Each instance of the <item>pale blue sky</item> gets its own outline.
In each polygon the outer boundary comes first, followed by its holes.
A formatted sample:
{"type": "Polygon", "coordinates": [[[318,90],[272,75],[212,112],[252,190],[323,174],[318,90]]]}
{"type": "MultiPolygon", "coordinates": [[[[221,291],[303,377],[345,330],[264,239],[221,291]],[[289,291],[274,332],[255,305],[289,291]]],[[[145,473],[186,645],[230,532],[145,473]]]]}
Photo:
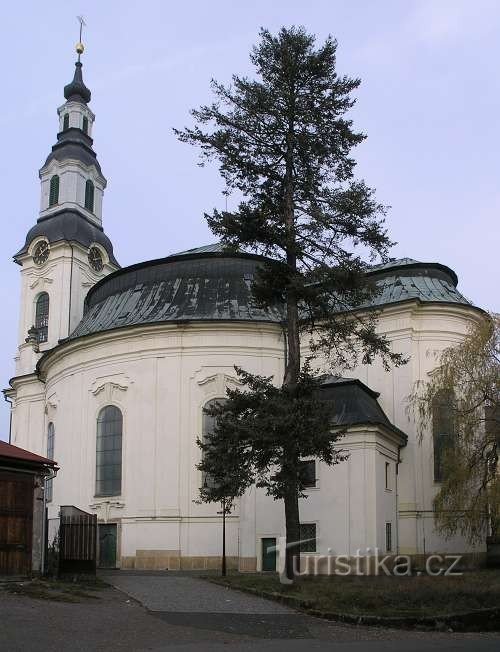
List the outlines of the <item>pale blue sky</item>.
{"type": "MultiPolygon", "coordinates": [[[[273,0],[192,2],[67,0],[63,1],[8,3],[2,7],[0,58],[3,62],[0,127],[2,131],[1,184],[3,197],[0,254],[2,314],[0,360],[3,387],[14,372],[13,357],[17,343],[19,268],[10,260],[37,218],[39,203],[38,172],[57,136],[57,108],[63,101],[63,86],[72,78],[78,14],[86,15],[84,78],[93,95],[90,106],[97,115],[93,142],[108,183],[103,210],[104,226],[122,266],[213,241],[202,214],[223,203],[217,170],[197,167],[197,151],[176,141],[170,127],[187,125],[189,109],[209,100],[209,78],[228,81],[232,73],[250,73],[248,53],[262,25],[275,32],[281,25],[302,24],[321,39],[330,33],[339,40],[338,71],[363,79],[352,114],[356,127],[369,135],[357,152],[358,174],[377,189],[378,200],[392,206],[387,222],[396,245],[391,255],[442,262],[457,271],[460,290],[481,307],[500,311],[498,284],[499,231],[500,73],[500,4],[494,0],[273,0]]],[[[0,404],[0,438],[8,437],[8,404],[0,404]]]]}

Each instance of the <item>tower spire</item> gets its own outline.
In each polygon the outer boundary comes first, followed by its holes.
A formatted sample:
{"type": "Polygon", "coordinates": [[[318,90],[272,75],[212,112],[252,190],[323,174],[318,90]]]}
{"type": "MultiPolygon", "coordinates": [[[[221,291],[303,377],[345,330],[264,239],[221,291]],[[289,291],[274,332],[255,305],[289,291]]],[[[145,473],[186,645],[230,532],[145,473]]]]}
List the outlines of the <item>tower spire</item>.
{"type": "Polygon", "coordinates": [[[79,40],[75,47],[78,57],[75,63],[75,72],[72,82],[64,87],[64,96],[66,100],[80,101],[86,104],[91,100],[91,92],[85,85],[83,81],[81,57],[85,49],[82,39],[82,35],[83,27],[86,26],[83,16],[78,16],[77,18],[80,24],[79,31],[79,40]]]}
{"type": "Polygon", "coordinates": [[[78,20],[80,25],[79,30],[79,40],[77,44],[76,45],[76,49],[78,56],[78,62],[80,62],[80,57],[81,55],[84,51],[84,46],[82,40],[82,35],[83,27],[87,25],[86,24],[83,16],[77,16],[77,20],[78,20]]]}

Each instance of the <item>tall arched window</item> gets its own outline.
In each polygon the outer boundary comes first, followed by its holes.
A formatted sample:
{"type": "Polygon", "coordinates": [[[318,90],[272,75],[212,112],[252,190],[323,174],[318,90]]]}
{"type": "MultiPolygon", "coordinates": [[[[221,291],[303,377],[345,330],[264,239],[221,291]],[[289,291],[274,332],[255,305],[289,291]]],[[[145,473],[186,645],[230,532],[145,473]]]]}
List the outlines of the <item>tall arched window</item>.
{"type": "MultiPolygon", "coordinates": [[[[202,426],[202,441],[205,442],[213,434],[216,421],[215,417],[207,414],[205,410],[217,404],[224,404],[227,399],[225,398],[215,398],[208,401],[203,407],[202,426]]],[[[207,474],[203,472],[202,479],[202,486],[213,486],[213,479],[207,474]]]]}
{"type": "Polygon", "coordinates": [[[59,198],[59,175],[53,175],[50,180],[49,199],[49,206],[52,206],[58,204],[59,198]]]}
{"type": "Polygon", "coordinates": [[[432,411],[433,440],[434,450],[434,481],[441,482],[446,478],[446,471],[445,464],[447,452],[453,448],[455,439],[454,434],[454,422],[453,413],[454,397],[452,392],[440,392],[434,397],[432,411]]]}
{"type": "Polygon", "coordinates": [[[35,314],[35,327],[37,330],[37,338],[39,343],[47,342],[48,338],[49,305],[49,296],[45,291],[38,296],[36,301],[35,314]]]}
{"type": "MultiPolygon", "coordinates": [[[[47,459],[53,459],[54,455],[55,431],[54,425],[51,421],[48,425],[47,434],[47,459]]],[[[52,501],[53,491],[53,478],[46,481],[45,489],[46,487],[46,501],[48,502],[52,501]]]]}
{"type": "Polygon", "coordinates": [[[82,129],[85,134],[88,134],[88,118],[85,116],[83,116],[82,123],[82,129]]]}
{"type": "Polygon", "coordinates": [[[94,210],[94,185],[91,180],[87,180],[85,188],[85,208],[93,213],[94,210]]]}
{"type": "Polygon", "coordinates": [[[96,496],[108,496],[119,495],[121,491],[122,467],[122,440],[123,418],[120,409],[109,404],[100,411],[97,421],[96,456],[96,496]]]}
{"type": "Polygon", "coordinates": [[[69,114],[66,113],[63,118],[63,130],[67,130],[69,127],[69,114]]]}

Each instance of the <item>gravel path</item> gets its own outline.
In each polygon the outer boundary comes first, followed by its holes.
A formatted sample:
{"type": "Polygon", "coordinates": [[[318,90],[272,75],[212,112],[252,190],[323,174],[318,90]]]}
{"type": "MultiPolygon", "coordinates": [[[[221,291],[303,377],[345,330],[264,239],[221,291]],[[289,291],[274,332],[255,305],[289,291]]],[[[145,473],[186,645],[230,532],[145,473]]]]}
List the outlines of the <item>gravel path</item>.
{"type": "Polygon", "coordinates": [[[148,610],[173,613],[250,614],[296,614],[293,610],[274,602],[235,591],[194,577],[176,576],[152,576],[111,574],[102,576],[104,580],[116,588],[126,593],[143,604],[148,610]]]}

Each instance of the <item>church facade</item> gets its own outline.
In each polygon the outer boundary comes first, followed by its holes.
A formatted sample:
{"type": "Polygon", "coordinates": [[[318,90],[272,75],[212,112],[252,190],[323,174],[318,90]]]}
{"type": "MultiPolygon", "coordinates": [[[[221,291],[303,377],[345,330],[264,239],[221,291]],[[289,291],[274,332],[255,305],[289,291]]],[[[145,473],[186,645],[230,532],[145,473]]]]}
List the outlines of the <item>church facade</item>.
{"type": "MultiPolygon", "coordinates": [[[[65,103],[58,109],[58,139],[40,171],[41,199],[39,218],[13,259],[21,267],[21,295],[16,372],[4,394],[12,406],[11,443],[57,461],[60,471],[45,489],[50,523],[56,524],[60,505],[70,505],[98,515],[101,565],[141,569],[216,568],[220,562],[222,532],[219,506],[197,503],[202,477],[196,466],[201,456],[196,439],[210,433],[211,422],[202,409],[211,401],[223,398],[227,388],[239,385],[233,366],[280,379],[284,370],[283,317],[279,308],[263,310],[252,301],[251,281],[263,258],[248,253],[227,253],[216,243],[121,269],[103,227],[102,202],[106,181],[93,148],[92,132],[95,116],[88,106],[92,95],[82,79],[82,63],[77,60],[73,81],[64,88],[65,103]]],[[[461,341],[468,328],[484,314],[457,291],[457,275],[443,264],[403,259],[370,268],[369,274],[381,290],[374,303],[361,310],[380,310],[379,330],[388,336],[393,351],[407,355],[409,363],[387,373],[380,362],[354,369],[348,378],[328,377],[323,386],[347,432],[340,445],[350,457],[331,469],[315,460],[303,460],[308,486],[300,504],[303,560],[349,555],[402,554],[420,557],[433,553],[463,555],[472,562],[480,561],[484,551],[459,537],[446,540],[435,530],[432,500],[440,481],[440,436],[431,423],[421,442],[407,411],[407,399],[416,381],[428,378],[442,349],[461,341]]],[[[225,521],[229,564],[242,570],[274,570],[277,562],[274,546],[284,532],[283,506],[253,487],[240,499],[225,521]]]]}

